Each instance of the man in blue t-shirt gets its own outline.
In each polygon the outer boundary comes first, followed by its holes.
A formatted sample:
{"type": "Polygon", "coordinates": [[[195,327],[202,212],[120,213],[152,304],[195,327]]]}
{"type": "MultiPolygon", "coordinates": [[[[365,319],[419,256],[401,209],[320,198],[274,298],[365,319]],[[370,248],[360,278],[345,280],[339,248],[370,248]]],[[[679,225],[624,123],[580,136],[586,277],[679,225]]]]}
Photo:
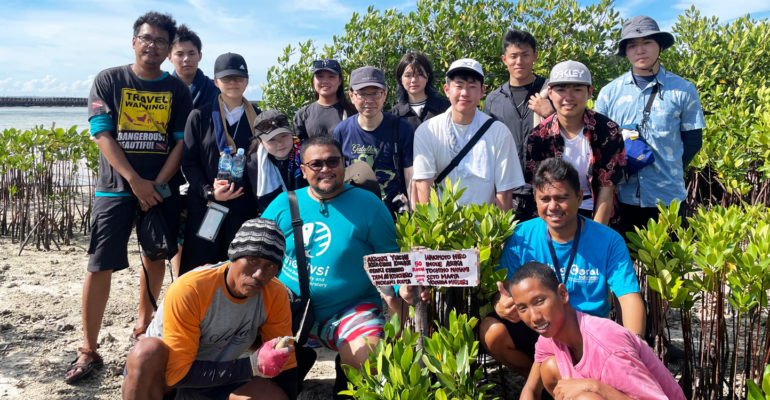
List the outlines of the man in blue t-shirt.
{"type": "Polygon", "coordinates": [[[334,130],[333,136],[342,145],[342,153],[350,164],[364,160],[374,170],[381,188],[382,198],[392,216],[408,205],[407,192],[411,182],[413,158],[412,154],[414,131],[409,121],[382,111],[388,92],[383,72],[378,68],[367,66],[354,70],[351,74],[349,96],[359,113],[341,122],[334,130]]]}
{"type": "Polygon", "coordinates": [[[494,300],[495,312],[483,320],[480,330],[483,345],[494,358],[525,377],[529,374],[533,361],[534,347],[539,335],[521,322],[514,306],[514,300],[505,288],[509,286],[508,280],[519,267],[528,262],[535,261],[548,264],[556,271],[557,278],[567,286],[571,306],[581,312],[598,317],[607,317],[610,310],[610,290],[618,297],[624,326],[636,335],[644,334],[645,313],[637,278],[629,253],[622,237],[611,228],[577,215],[583,196],[577,171],[569,162],[560,158],[551,158],[542,162],[536,171],[533,182],[539,218],[518,225],[504,247],[500,268],[508,269],[506,283],[498,283],[499,297],[494,300]]]}
{"type": "MultiPolygon", "coordinates": [[[[363,257],[370,254],[399,252],[394,225],[386,208],[377,196],[363,189],[343,183],[345,167],[339,142],[327,135],[317,135],[306,140],[301,149],[302,171],[309,184],[307,188],[296,190],[299,211],[303,224],[303,236],[310,280],[310,301],[316,321],[310,332],[310,337],[329,349],[339,352],[337,375],[333,393],[347,389],[347,380],[339,365],[346,364],[358,369],[368,359],[369,349],[367,343],[374,347],[383,336],[384,318],[382,312],[380,294],[369,279],[363,267],[363,257]]],[[[275,220],[285,236],[286,247],[282,270],[278,278],[296,295],[300,294],[296,253],[290,208],[287,192],[278,196],[263,213],[262,218],[275,220]]]]}

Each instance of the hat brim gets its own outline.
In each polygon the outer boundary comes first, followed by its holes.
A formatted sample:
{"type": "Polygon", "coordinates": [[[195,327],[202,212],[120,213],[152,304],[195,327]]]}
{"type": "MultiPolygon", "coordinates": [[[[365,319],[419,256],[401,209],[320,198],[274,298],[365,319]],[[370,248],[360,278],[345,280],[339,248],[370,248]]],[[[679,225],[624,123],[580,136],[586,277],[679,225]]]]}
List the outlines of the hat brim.
{"type": "Polygon", "coordinates": [[[485,76],[477,70],[472,68],[461,66],[462,67],[458,67],[448,70],[445,77],[449,77],[449,75],[458,71],[468,71],[480,77],[481,77],[482,82],[485,78],[485,76]]]}
{"type": "Polygon", "coordinates": [[[592,83],[588,81],[579,81],[572,80],[568,81],[549,81],[548,83],[548,87],[550,87],[563,84],[584,85],[588,86],[592,86],[592,83]]]}
{"type": "Polygon", "coordinates": [[[323,70],[332,72],[338,75],[341,75],[341,71],[332,68],[326,67],[322,67],[324,68],[314,68],[312,72],[314,74],[319,71],[323,71],[323,70]]]}
{"type": "Polygon", "coordinates": [[[376,87],[384,90],[388,90],[387,89],[386,85],[380,83],[374,82],[366,82],[368,83],[351,84],[350,87],[351,90],[360,90],[369,87],[376,87]]]}
{"type": "Polygon", "coordinates": [[[220,72],[215,72],[215,79],[220,79],[226,76],[236,75],[241,77],[248,78],[248,75],[247,71],[238,69],[226,69],[228,70],[218,71],[220,72]]]}
{"type": "Polygon", "coordinates": [[[639,38],[652,37],[659,43],[661,53],[665,49],[669,48],[675,44],[675,38],[670,32],[658,32],[651,34],[632,32],[618,43],[618,48],[615,56],[620,57],[626,57],[626,46],[628,41],[639,38]]]}
{"type": "Polygon", "coordinates": [[[378,196],[378,198],[382,198],[380,185],[374,172],[367,162],[359,161],[351,164],[345,168],[344,182],[348,183],[371,192],[378,196]]]}
{"type": "Polygon", "coordinates": [[[268,141],[280,134],[285,133],[293,134],[293,133],[289,128],[285,127],[278,127],[274,129],[267,133],[263,133],[257,129],[256,131],[259,133],[257,136],[260,140],[264,141],[268,141]]]}

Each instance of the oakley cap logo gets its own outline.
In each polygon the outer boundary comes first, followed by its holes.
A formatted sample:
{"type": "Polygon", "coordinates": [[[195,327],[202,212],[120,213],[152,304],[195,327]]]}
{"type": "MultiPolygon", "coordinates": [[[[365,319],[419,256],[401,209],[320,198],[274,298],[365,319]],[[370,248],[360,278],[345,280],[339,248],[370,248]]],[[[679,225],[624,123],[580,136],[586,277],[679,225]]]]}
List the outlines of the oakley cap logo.
{"type": "Polygon", "coordinates": [[[584,70],[572,69],[574,70],[569,70],[557,71],[553,73],[551,78],[553,79],[564,78],[582,78],[583,75],[585,71],[584,70]]]}

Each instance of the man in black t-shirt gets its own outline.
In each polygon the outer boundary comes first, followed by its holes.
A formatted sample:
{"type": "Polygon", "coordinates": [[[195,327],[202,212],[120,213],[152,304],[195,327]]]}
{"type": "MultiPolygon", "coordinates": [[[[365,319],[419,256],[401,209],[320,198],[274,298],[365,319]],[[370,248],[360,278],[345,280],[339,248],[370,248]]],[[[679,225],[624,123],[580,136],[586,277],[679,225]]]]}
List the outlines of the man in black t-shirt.
{"type": "MultiPolygon", "coordinates": [[[[488,95],[484,104],[483,112],[504,123],[513,135],[521,165],[521,170],[525,172],[527,138],[534,127],[538,126],[541,121],[555,112],[547,94],[547,79],[534,75],[533,66],[538,58],[536,41],[530,33],[513,29],[504,35],[502,60],[509,70],[510,80],[488,95]]],[[[526,185],[513,190],[514,211],[520,211],[518,218],[526,221],[533,213],[523,213],[525,204],[534,207],[534,200],[531,185],[526,185]]]]}
{"type": "MultiPolygon", "coordinates": [[[[158,206],[170,232],[178,231],[179,203],[178,183],[173,178],[179,169],[184,127],[192,105],[190,92],[183,82],[160,69],[176,33],[176,22],[167,14],[149,12],[135,21],[132,43],[136,58],[133,64],[104,70],[95,77],[88,102],[89,120],[94,141],[99,148],[99,171],[94,202],[89,251],[90,257],[83,290],[83,321],[84,341],[76,359],[67,370],[65,381],[70,384],[85,377],[102,364],[102,360],[96,351],[98,335],[109,294],[112,272],[129,267],[127,246],[136,215],[158,206]],[[156,189],[156,184],[168,183],[168,192],[163,196],[156,189]]],[[[156,297],[161,290],[164,272],[164,260],[153,261],[143,258],[148,278],[140,280],[139,314],[131,340],[142,336],[151,320],[153,308],[147,292],[156,297]]],[[[171,249],[176,250],[174,243],[170,243],[171,249]]]]}

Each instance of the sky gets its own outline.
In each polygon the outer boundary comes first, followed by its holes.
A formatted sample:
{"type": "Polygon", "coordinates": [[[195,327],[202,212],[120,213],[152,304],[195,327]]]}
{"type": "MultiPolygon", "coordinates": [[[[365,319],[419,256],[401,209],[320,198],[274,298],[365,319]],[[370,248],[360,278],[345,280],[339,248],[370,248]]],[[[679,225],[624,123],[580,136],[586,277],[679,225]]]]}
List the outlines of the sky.
{"type": "MultiPolygon", "coordinates": [[[[333,35],[344,34],[344,27],[354,12],[364,14],[371,3],[381,10],[395,8],[405,13],[416,10],[416,0],[280,0],[276,1],[254,0],[230,0],[225,2],[213,0],[0,0],[3,12],[0,16],[0,60],[0,96],[33,96],[86,97],[96,74],[102,69],[132,63],[134,55],[131,45],[133,23],[138,16],[150,10],[172,13],[178,24],[185,23],[200,35],[203,42],[203,58],[199,67],[208,75],[213,75],[213,63],[218,55],[229,51],[243,54],[248,64],[251,83],[245,95],[253,101],[262,97],[258,86],[266,81],[267,70],[274,65],[286,46],[313,39],[319,48],[331,43],[333,35]]],[[[616,0],[615,7],[624,18],[644,13],[656,19],[664,30],[673,25],[680,14],[694,4],[704,15],[713,15],[726,22],[749,13],[756,19],[770,17],[770,0],[616,0]]],[[[174,66],[167,60],[161,68],[170,72],[174,66]]],[[[582,6],[598,0],[578,0],[582,6]]]]}

